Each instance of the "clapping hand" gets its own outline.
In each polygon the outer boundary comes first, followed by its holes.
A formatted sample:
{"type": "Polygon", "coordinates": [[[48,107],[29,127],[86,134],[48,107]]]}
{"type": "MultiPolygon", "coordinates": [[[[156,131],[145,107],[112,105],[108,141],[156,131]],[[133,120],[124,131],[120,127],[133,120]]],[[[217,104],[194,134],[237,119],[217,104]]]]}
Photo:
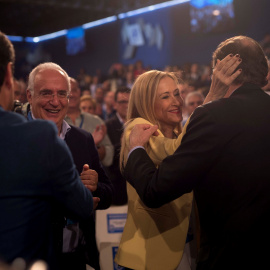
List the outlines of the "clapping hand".
{"type": "Polygon", "coordinates": [[[90,190],[92,192],[96,191],[98,182],[98,173],[94,170],[89,169],[89,165],[85,164],[83,167],[83,168],[82,172],[80,176],[82,181],[86,188],[90,190]]]}
{"type": "Polygon", "coordinates": [[[104,138],[107,132],[106,126],[103,124],[101,125],[97,125],[93,133],[92,134],[95,144],[95,145],[99,145],[99,144],[104,138]]]}
{"type": "MultiPolygon", "coordinates": [[[[96,191],[98,183],[98,173],[94,170],[89,169],[89,165],[87,164],[86,163],[83,167],[83,168],[82,172],[80,176],[82,181],[84,185],[88,190],[92,192],[96,191]]],[[[93,197],[94,208],[95,210],[97,206],[100,200],[101,199],[97,197],[93,197]]]]}

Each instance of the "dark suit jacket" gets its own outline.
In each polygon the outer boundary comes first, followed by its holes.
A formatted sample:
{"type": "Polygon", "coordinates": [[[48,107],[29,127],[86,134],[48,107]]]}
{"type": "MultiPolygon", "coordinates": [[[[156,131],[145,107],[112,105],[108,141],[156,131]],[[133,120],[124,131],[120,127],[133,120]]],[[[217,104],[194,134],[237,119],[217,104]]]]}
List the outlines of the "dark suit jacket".
{"type": "Polygon", "coordinates": [[[5,111],[0,107],[0,184],[0,211],[1,215],[0,224],[0,258],[9,263],[18,257],[23,257],[28,264],[33,260],[42,259],[48,262],[51,268],[49,269],[58,269],[55,264],[55,252],[53,242],[51,218],[53,208],[57,202],[76,218],[80,221],[91,217],[93,203],[91,194],[83,185],[75,168],[70,151],[64,142],[58,138],[55,125],[46,121],[40,120],[30,122],[26,122],[25,118],[17,114],[5,111]]]}
{"type": "MultiPolygon", "coordinates": [[[[84,130],[75,126],[71,126],[71,129],[66,133],[65,140],[70,150],[79,175],[82,171],[84,164],[88,164],[90,169],[95,170],[98,174],[98,185],[97,189],[93,194],[94,197],[99,197],[100,199],[97,209],[106,209],[111,205],[112,199],[112,185],[106,174],[104,169],[101,164],[95,144],[92,135],[84,130]]],[[[61,264],[64,268],[69,266],[70,269],[73,265],[77,263],[78,259],[82,260],[84,257],[86,263],[93,267],[96,270],[100,270],[99,261],[99,254],[96,243],[95,232],[95,220],[92,214],[91,218],[84,222],[79,222],[81,228],[86,242],[86,250],[80,249],[80,253],[85,252],[85,256],[74,257],[68,256],[69,260],[67,260],[67,256],[64,255],[61,259],[61,264]],[[65,260],[67,264],[66,267],[65,260]]],[[[53,230],[55,241],[55,249],[59,257],[60,257],[62,253],[64,220],[63,209],[59,208],[56,204],[53,213],[53,230]]],[[[72,213],[65,212],[65,216],[72,219],[72,213]]],[[[27,115],[29,120],[33,120],[31,115],[27,115]]]]}
{"type": "MultiPolygon", "coordinates": [[[[94,197],[99,197],[100,199],[97,209],[104,209],[108,208],[111,204],[112,200],[112,186],[111,182],[108,178],[100,161],[98,154],[92,135],[82,129],[77,127],[71,126],[71,128],[66,135],[65,140],[71,152],[77,169],[80,174],[84,164],[88,164],[91,169],[95,170],[98,174],[98,185],[97,189],[93,194],[94,197]]],[[[80,228],[82,229],[86,242],[86,262],[91,266],[97,270],[100,269],[99,262],[99,255],[98,250],[96,245],[95,226],[95,222],[93,214],[91,220],[84,222],[80,222],[80,228]]]]}
{"type": "Polygon", "coordinates": [[[107,167],[105,167],[109,177],[112,182],[114,190],[113,195],[113,202],[111,202],[115,205],[122,205],[127,204],[127,198],[126,181],[123,177],[120,171],[119,164],[119,159],[121,144],[121,138],[123,131],[123,124],[121,123],[116,115],[115,115],[110,118],[110,119],[106,121],[107,133],[114,147],[114,153],[113,162],[111,166],[107,167]]]}
{"type": "Polygon", "coordinates": [[[137,149],[132,152],[125,167],[125,176],[134,187],[145,204],[150,207],[157,207],[193,190],[198,207],[201,231],[201,245],[198,260],[198,269],[263,269],[269,265],[268,252],[267,248],[270,238],[270,169],[270,97],[255,85],[245,84],[234,92],[228,99],[223,99],[209,103],[196,109],[192,116],[185,135],[180,146],[173,155],[166,158],[157,170],[143,149],[137,149]]]}

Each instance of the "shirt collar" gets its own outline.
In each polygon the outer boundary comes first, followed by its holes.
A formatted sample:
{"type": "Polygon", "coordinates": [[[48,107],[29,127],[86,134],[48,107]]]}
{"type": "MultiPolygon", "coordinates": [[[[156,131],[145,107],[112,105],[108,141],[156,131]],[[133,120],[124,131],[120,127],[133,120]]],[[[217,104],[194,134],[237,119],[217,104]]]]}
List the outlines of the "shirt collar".
{"type": "Polygon", "coordinates": [[[124,121],[121,117],[117,111],[116,114],[116,115],[120,122],[121,123],[124,125],[124,121]]]}
{"type": "MultiPolygon", "coordinates": [[[[63,120],[61,132],[59,136],[60,138],[64,140],[67,133],[71,128],[65,120],[63,120]]],[[[36,119],[33,115],[32,112],[29,112],[31,117],[32,117],[33,120],[37,120],[36,119]]]]}

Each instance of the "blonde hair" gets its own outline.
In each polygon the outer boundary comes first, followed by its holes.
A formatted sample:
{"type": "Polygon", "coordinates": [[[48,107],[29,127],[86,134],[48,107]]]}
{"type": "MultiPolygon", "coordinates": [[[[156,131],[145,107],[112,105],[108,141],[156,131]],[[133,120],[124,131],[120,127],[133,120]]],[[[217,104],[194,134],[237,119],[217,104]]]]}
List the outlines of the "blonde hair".
{"type": "Polygon", "coordinates": [[[96,102],[94,98],[93,99],[91,95],[83,95],[82,97],[81,95],[80,102],[80,103],[84,101],[90,101],[92,103],[94,111],[96,108],[96,102]]]}
{"type": "MultiPolygon", "coordinates": [[[[174,80],[177,86],[179,84],[179,80],[174,73],[155,70],[151,70],[144,73],[137,77],[131,89],[129,102],[127,114],[127,121],[125,125],[126,127],[134,119],[139,117],[144,119],[148,121],[154,125],[157,125],[160,129],[160,125],[156,117],[154,108],[156,97],[157,90],[161,79],[168,77],[174,80]]],[[[122,137],[120,155],[120,167],[121,171],[123,171],[126,155],[126,150],[127,146],[125,140],[125,130],[122,137]]],[[[181,129],[181,123],[179,123],[179,127],[177,127],[177,131],[180,133],[181,129]]]]}

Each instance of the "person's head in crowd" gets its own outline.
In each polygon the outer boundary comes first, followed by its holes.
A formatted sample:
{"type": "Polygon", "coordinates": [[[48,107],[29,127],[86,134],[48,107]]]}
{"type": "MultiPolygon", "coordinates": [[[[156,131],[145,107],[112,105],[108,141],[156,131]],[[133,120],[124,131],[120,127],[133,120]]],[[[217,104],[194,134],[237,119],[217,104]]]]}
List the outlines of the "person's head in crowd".
{"type": "Polygon", "coordinates": [[[144,67],[143,62],[142,60],[137,60],[134,65],[134,75],[135,79],[140,75],[144,73],[145,71],[144,67]]]}
{"type": "Polygon", "coordinates": [[[156,70],[151,70],[140,75],[136,80],[131,90],[127,116],[127,120],[139,117],[141,117],[154,124],[157,124],[159,128],[162,132],[169,132],[173,133],[175,130],[178,134],[181,130],[182,112],[183,101],[180,95],[180,92],[178,86],[178,79],[174,74],[156,70]]]}
{"type": "Polygon", "coordinates": [[[131,87],[132,87],[132,86],[134,82],[134,75],[132,71],[127,71],[126,74],[125,78],[125,82],[126,86],[131,87]]]}
{"type": "Polygon", "coordinates": [[[87,89],[85,89],[81,91],[81,96],[86,95],[91,95],[91,91],[87,89]]]}
{"type": "Polygon", "coordinates": [[[80,99],[80,109],[84,112],[90,113],[91,114],[95,114],[96,107],[96,103],[95,99],[92,98],[91,95],[83,95],[80,99]]]}
{"type": "Polygon", "coordinates": [[[195,80],[199,78],[200,74],[200,67],[198,63],[193,63],[192,65],[191,63],[190,71],[190,75],[191,79],[195,80]]]}
{"type": "Polygon", "coordinates": [[[221,43],[214,52],[212,58],[212,65],[214,69],[216,63],[224,58],[230,54],[234,55],[239,54],[242,60],[237,69],[242,69],[241,73],[234,81],[233,85],[241,85],[244,83],[250,83],[255,84],[261,87],[265,86],[267,83],[268,66],[267,59],[264,53],[262,48],[259,43],[252,39],[248,37],[244,36],[237,36],[228,39],[221,43]]]}
{"type": "Polygon", "coordinates": [[[18,81],[21,87],[21,91],[20,102],[25,103],[27,102],[27,97],[26,90],[27,86],[24,80],[22,79],[21,79],[18,81]]]}
{"type": "Polygon", "coordinates": [[[107,93],[106,91],[104,98],[104,102],[107,108],[112,109],[114,108],[115,102],[114,95],[115,97],[115,92],[113,91],[108,91],[107,93]]]}
{"type": "Polygon", "coordinates": [[[195,109],[199,106],[203,104],[204,100],[204,96],[199,92],[197,91],[195,91],[190,93],[186,96],[185,103],[185,104],[188,114],[191,115],[195,109]]]}
{"type": "Polygon", "coordinates": [[[14,100],[16,100],[20,101],[21,97],[21,86],[18,80],[16,79],[14,79],[14,100]]]}
{"type": "Polygon", "coordinates": [[[178,86],[180,93],[181,97],[185,102],[185,99],[188,94],[189,93],[191,92],[191,88],[190,88],[188,83],[187,81],[183,81],[181,80],[178,85],[178,86]]]}
{"type": "Polygon", "coordinates": [[[103,103],[104,101],[104,91],[102,87],[97,87],[95,94],[95,99],[97,103],[103,103]]]}
{"type": "Polygon", "coordinates": [[[97,85],[99,82],[99,78],[96,74],[95,76],[93,76],[91,85],[92,84],[97,85]]]}
{"type": "Polygon", "coordinates": [[[108,79],[107,79],[103,81],[101,85],[102,88],[104,93],[105,93],[111,90],[111,81],[108,79]]]}
{"type": "Polygon", "coordinates": [[[24,82],[20,80],[14,79],[14,100],[17,100],[21,102],[22,103],[26,103],[27,101],[26,90],[26,86],[24,82]]]}
{"type": "Polygon", "coordinates": [[[71,90],[69,100],[68,110],[79,110],[80,104],[81,91],[77,80],[71,77],[70,78],[70,82],[71,90]]]}
{"type": "Polygon", "coordinates": [[[14,88],[13,75],[14,71],[15,55],[14,47],[7,37],[0,31],[0,106],[1,106],[6,110],[12,110],[13,106],[14,96],[14,88]]]}
{"type": "Polygon", "coordinates": [[[118,87],[116,91],[114,96],[115,100],[115,107],[116,111],[123,121],[126,122],[127,113],[129,101],[130,95],[130,89],[129,87],[121,86],[122,87],[118,87]]]}
{"type": "Polygon", "coordinates": [[[28,100],[31,106],[31,110],[34,118],[38,118],[53,121],[57,126],[60,135],[62,128],[63,120],[67,112],[68,108],[70,89],[70,80],[68,75],[60,66],[56,64],[51,62],[47,62],[39,65],[30,72],[27,90],[27,94],[28,100]]]}

